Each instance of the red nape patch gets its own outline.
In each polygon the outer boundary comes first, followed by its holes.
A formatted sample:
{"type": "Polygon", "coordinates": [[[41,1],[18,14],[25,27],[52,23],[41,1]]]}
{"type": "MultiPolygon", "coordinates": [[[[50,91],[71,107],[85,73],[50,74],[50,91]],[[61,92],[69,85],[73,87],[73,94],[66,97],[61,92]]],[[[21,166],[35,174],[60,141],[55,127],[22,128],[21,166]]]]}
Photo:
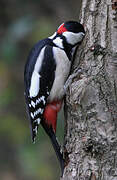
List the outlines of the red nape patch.
{"type": "Polygon", "coordinates": [[[58,34],[62,34],[62,33],[67,31],[67,30],[64,26],[64,22],[59,28],[57,31],[58,34]]]}
{"type": "Polygon", "coordinates": [[[57,101],[53,102],[49,104],[48,103],[44,111],[44,119],[46,123],[50,126],[52,126],[52,127],[55,133],[56,131],[56,126],[57,118],[57,114],[60,110],[62,105],[62,101],[57,101]]]}

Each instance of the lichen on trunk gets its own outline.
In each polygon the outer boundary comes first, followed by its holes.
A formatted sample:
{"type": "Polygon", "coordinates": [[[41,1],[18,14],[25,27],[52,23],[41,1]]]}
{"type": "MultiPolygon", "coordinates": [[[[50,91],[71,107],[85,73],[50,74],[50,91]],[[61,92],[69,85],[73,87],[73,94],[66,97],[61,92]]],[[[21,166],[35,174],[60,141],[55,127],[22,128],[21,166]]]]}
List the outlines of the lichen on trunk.
{"type": "Polygon", "coordinates": [[[82,5],[80,17],[81,23],[83,23],[87,32],[82,44],[79,47],[77,51],[76,58],[74,64],[72,68],[72,74],[77,68],[81,68],[83,72],[80,77],[75,77],[67,92],[65,106],[66,115],[65,120],[65,146],[69,154],[69,162],[65,169],[63,177],[60,179],[65,180],[117,180],[117,8],[113,8],[114,4],[109,0],[82,0],[82,5]]]}

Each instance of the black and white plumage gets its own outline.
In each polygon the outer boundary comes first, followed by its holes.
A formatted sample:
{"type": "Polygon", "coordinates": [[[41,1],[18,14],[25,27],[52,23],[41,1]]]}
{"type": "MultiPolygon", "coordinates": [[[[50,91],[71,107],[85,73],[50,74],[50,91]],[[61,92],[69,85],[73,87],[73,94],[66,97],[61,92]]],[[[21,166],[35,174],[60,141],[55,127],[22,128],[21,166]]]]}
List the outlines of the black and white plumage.
{"type": "Polygon", "coordinates": [[[53,58],[52,50],[52,46],[48,44],[49,40],[47,39],[41,41],[37,44],[36,45],[29,56],[28,61],[25,68],[25,88],[26,86],[25,92],[27,108],[28,113],[31,120],[32,136],[33,142],[35,139],[35,137],[37,133],[38,126],[40,123],[41,119],[43,119],[43,115],[44,109],[47,103],[47,97],[49,96],[55,76],[56,63],[55,62],[53,58]]]}
{"type": "MultiPolygon", "coordinates": [[[[36,136],[39,124],[41,123],[47,133],[50,137],[52,139],[54,135],[55,129],[55,121],[50,119],[46,120],[45,117],[47,117],[45,113],[47,112],[45,110],[49,103],[53,109],[56,108],[52,103],[62,100],[65,93],[64,90],[64,84],[68,77],[70,70],[72,58],[72,51],[75,46],[80,42],[81,42],[85,34],[84,28],[80,23],[73,21],[69,21],[62,24],[53,35],[45,39],[40,41],[34,46],[29,55],[27,62],[25,66],[24,78],[25,88],[25,95],[28,114],[31,122],[32,136],[33,142],[36,136]]],[[[49,114],[54,119],[55,115],[54,112],[52,116],[48,110],[47,115],[49,114]]],[[[58,156],[61,155],[57,149],[58,156]]],[[[56,144],[54,149],[58,148],[56,144]]],[[[51,141],[56,141],[55,138],[51,141]]]]}

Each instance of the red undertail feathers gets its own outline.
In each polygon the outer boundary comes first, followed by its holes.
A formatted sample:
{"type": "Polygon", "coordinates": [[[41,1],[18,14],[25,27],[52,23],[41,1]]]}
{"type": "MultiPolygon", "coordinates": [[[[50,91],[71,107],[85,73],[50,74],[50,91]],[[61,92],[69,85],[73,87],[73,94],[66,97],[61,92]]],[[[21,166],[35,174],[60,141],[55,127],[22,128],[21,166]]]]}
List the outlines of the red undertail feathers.
{"type": "Polygon", "coordinates": [[[57,118],[57,114],[60,110],[62,105],[62,101],[54,101],[54,102],[47,104],[45,109],[44,112],[44,118],[46,123],[50,126],[52,126],[53,129],[56,134],[56,126],[57,118]]]}

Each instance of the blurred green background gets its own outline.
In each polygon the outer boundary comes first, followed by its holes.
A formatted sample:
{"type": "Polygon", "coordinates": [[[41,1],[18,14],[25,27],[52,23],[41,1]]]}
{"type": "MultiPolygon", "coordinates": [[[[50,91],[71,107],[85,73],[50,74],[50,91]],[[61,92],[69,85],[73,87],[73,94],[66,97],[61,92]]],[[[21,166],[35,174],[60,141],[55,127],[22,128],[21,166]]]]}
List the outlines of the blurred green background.
{"type": "MultiPolygon", "coordinates": [[[[36,42],[41,39],[49,36],[53,34],[57,27],[63,22],[67,20],[78,20],[78,17],[80,5],[80,1],[74,0],[58,0],[60,1],[51,0],[0,0],[0,180],[59,180],[60,172],[59,165],[49,139],[41,127],[39,129],[38,135],[37,139],[36,144],[32,144],[31,141],[29,123],[25,110],[23,78],[24,65],[26,61],[29,51],[36,42]]],[[[60,113],[58,120],[58,124],[57,133],[58,138],[61,143],[63,142],[63,134],[64,130],[63,113],[60,113]]]]}

